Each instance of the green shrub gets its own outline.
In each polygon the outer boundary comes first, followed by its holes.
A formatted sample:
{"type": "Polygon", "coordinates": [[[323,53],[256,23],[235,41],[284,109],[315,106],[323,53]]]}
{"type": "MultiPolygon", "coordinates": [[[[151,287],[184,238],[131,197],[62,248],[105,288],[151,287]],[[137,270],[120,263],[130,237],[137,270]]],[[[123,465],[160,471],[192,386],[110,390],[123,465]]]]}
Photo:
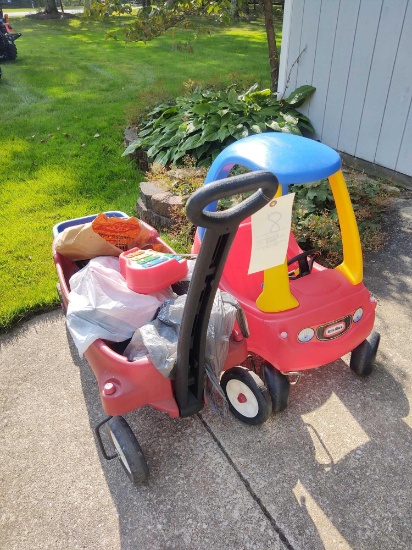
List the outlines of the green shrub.
{"type": "MultiPolygon", "coordinates": [[[[292,219],[292,230],[299,244],[303,250],[317,249],[321,254],[320,263],[328,267],[334,267],[342,261],[342,246],[339,222],[331,190],[327,180],[307,184],[291,186],[290,191],[296,193],[292,219]]],[[[392,195],[391,188],[379,181],[365,178],[361,173],[353,172],[345,175],[359,230],[363,251],[367,252],[379,250],[386,242],[387,238],[383,228],[384,215],[392,201],[392,195]]],[[[190,224],[185,215],[184,210],[176,208],[173,218],[174,224],[173,230],[165,237],[179,252],[189,252],[195,231],[195,227],[190,224]]],[[[247,193],[220,200],[217,209],[227,209],[243,201],[251,193],[247,193]]],[[[185,181],[180,181],[175,185],[187,191],[188,187],[193,191],[204,183],[198,180],[194,181],[190,178],[185,181]]],[[[176,194],[181,194],[168,179],[161,175],[158,179],[165,182],[168,190],[176,194]]],[[[245,171],[238,168],[234,172],[245,171]]],[[[151,171],[152,180],[156,178],[151,171]]]]}
{"type": "Polygon", "coordinates": [[[186,196],[190,195],[203,185],[205,179],[208,171],[202,167],[196,167],[195,160],[188,156],[182,158],[182,169],[172,165],[169,170],[164,165],[152,164],[146,174],[147,181],[152,181],[157,182],[160,186],[174,195],[179,196],[186,196]]]}
{"type": "MultiPolygon", "coordinates": [[[[292,220],[292,229],[301,247],[306,250],[314,248],[321,252],[321,263],[330,267],[335,266],[342,261],[342,252],[340,228],[336,209],[331,190],[327,179],[309,184],[292,186],[290,191],[296,193],[294,210],[292,220]]],[[[364,251],[376,251],[386,243],[386,237],[382,229],[383,215],[391,201],[391,193],[387,186],[379,181],[365,178],[356,173],[351,173],[346,176],[346,180],[354,209],[362,245],[364,251]]]]}
{"type": "Polygon", "coordinates": [[[132,153],[139,148],[144,148],[150,162],[165,165],[179,165],[184,157],[188,155],[195,158],[197,166],[208,166],[227,145],[248,135],[271,131],[276,131],[301,135],[303,131],[312,133],[313,129],[308,118],[295,110],[316,90],[311,86],[301,86],[288,97],[278,101],[269,89],[258,91],[257,83],[242,94],[232,86],[224,91],[209,90],[198,87],[190,95],[176,98],[173,102],[163,103],[155,107],[142,122],[135,141],[125,150],[124,155],[132,153]]]}

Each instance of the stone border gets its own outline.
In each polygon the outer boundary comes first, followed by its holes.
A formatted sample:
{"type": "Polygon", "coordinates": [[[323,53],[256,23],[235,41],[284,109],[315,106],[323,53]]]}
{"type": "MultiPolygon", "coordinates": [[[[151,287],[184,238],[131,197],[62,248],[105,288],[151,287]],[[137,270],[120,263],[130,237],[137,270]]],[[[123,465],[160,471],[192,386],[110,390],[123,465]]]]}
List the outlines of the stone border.
{"type": "MultiPolygon", "coordinates": [[[[140,182],[140,196],[136,202],[135,209],[139,218],[159,230],[170,230],[174,224],[173,213],[176,208],[183,209],[188,196],[182,196],[174,195],[170,192],[164,189],[161,182],[140,182]]],[[[142,149],[138,149],[130,155],[138,165],[140,170],[147,172],[149,169],[149,164],[146,153],[142,149]]],[[[124,143],[127,148],[137,137],[136,127],[128,126],[124,133],[124,143]]],[[[185,168],[170,170],[167,174],[171,175],[174,179],[181,180],[185,180],[185,168]]]]}
{"type": "Polygon", "coordinates": [[[160,185],[154,182],[140,182],[140,198],[137,200],[135,208],[139,218],[157,229],[164,229],[168,230],[174,225],[173,216],[173,211],[177,208],[183,209],[187,197],[183,196],[176,196],[169,192],[162,189],[160,185]]]}

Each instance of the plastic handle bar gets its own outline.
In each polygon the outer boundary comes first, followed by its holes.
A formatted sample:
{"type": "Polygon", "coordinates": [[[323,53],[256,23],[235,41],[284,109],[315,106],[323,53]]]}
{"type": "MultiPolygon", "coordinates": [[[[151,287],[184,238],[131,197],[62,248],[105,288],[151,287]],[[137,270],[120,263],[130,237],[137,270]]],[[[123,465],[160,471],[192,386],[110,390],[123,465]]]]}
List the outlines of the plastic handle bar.
{"type": "Polygon", "coordinates": [[[204,400],[203,396],[205,369],[205,353],[207,328],[214,299],[226,259],[240,222],[258,210],[273,198],[278,187],[278,180],[271,172],[259,171],[214,182],[195,192],[187,203],[187,215],[192,223],[205,225],[206,230],[193,273],[184,309],[177,347],[176,376],[174,383],[174,392],[181,416],[188,416],[199,412],[203,407],[204,400]],[[254,191],[260,189],[239,205],[222,212],[204,214],[203,210],[209,203],[218,199],[249,191],[254,191]]]}
{"type": "Polygon", "coordinates": [[[246,218],[256,212],[270,201],[276,193],[279,185],[278,180],[273,173],[266,171],[257,171],[216,181],[197,190],[189,199],[186,206],[186,215],[193,224],[214,230],[224,231],[237,226],[246,218]],[[240,204],[224,211],[216,212],[205,211],[204,208],[212,202],[238,194],[245,193],[250,191],[256,191],[252,196],[246,199],[240,204]]]}

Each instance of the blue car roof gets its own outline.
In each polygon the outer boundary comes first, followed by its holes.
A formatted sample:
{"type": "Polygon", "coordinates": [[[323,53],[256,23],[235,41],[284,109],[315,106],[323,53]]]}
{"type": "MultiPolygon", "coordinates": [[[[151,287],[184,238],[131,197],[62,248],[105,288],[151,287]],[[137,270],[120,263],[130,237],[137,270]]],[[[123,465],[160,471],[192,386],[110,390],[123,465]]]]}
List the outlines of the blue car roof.
{"type": "Polygon", "coordinates": [[[233,165],[241,165],[252,170],[268,170],[276,175],[283,189],[283,194],[287,193],[287,187],[292,184],[302,184],[320,180],[326,178],[335,173],[341,168],[341,160],[339,154],[328,146],[311,139],[296,135],[276,132],[269,132],[250,136],[237,141],[228,146],[217,156],[210,169],[206,178],[205,184],[226,177],[233,165]]]}

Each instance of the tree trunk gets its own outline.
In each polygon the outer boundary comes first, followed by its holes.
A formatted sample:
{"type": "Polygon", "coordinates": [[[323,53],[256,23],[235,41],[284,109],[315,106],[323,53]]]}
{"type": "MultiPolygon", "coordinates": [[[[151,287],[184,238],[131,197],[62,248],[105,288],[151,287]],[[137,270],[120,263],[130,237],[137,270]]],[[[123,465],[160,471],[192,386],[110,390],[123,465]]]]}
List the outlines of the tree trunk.
{"type": "Polygon", "coordinates": [[[239,20],[239,13],[238,0],[231,0],[231,4],[230,13],[232,21],[238,22],[239,20]]]}
{"type": "Polygon", "coordinates": [[[91,10],[91,0],[84,0],[84,14],[88,17],[90,16],[91,10]]]}
{"type": "Polygon", "coordinates": [[[58,9],[56,4],[56,0],[45,0],[45,7],[44,12],[47,14],[59,14],[58,9]]]}
{"type": "Polygon", "coordinates": [[[279,62],[276,41],[274,21],[272,6],[272,0],[260,0],[263,9],[265,22],[265,26],[267,38],[269,58],[271,82],[271,89],[273,93],[277,92],[278,79],[279,73],[279,62]]]}

